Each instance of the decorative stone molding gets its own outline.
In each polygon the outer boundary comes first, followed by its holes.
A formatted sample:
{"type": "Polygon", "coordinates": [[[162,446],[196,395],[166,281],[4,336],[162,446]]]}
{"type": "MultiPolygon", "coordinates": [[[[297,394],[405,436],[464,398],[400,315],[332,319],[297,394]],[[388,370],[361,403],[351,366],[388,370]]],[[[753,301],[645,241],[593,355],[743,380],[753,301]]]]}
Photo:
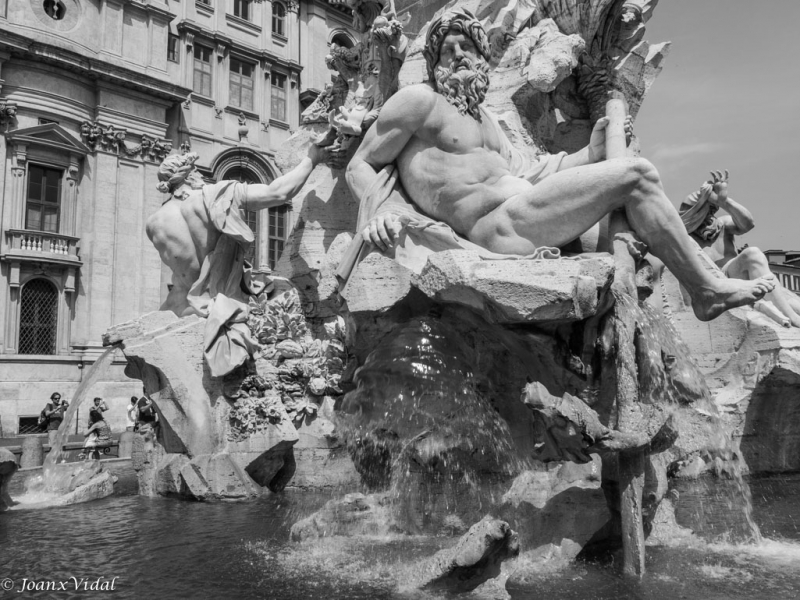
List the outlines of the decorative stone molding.
{"type": "Polygon", "coordinates": [[[189,32],[185,32],[185,40],[186,46],[188,51],[191,51],[194,45],[194,33],[189,32]]]}
{"type": "Polygon", "coordinates": [[[228,47],[226,44],[217,42],[216,47],[217,61],[222,62],[227,55],[228,47]]]}
{"type": "Polygon", "coordinates": [[[191,107],[192,98],[191,94],[186,97],[186,98],[184,102],[182,103],[182,107],[187,110],[191,107]]]}
{"type": "Polygon", "coordinates": [[[8,102],[4,100],[0,100],[0,124],[8,124],[16,118],[17,106],[14,102],[8,102]]]}
{"type": "Polygon", "coordinates": [[[12,172],[14,176],[21,177],[25,175],[25,167],[27,160],[27,148],[23,143],[15,145],[12,157],[13,158],[12,167],[12,172]]]}
{"type": "Polygon", "coordinates": [[[299,10],[299,4],[298,0],[289,0],[286,2],[287,10],[288,12],[293,13],[297,13],[299,10]]]}
{"type": "Polygon", "coordinates": [[[238,126],[239,124],[238,131],[239,141],[241,142],[247,139],[249,134],[249,129],[247,125],[247,118],[243,112],[240,112],[237,117],[238,126]]]}
{"type": "Polygon", "coordinates": [[[188,154],[191,150],[191,141],[190,139],[186,139],[185,141],[180,144],[179,148],[181,155],[188,154]]]}
{"type": "Polygon", "coordinates": [[[92,152],[99,150],[114,154],[121,154],[127,157],[140,157],[144,160],[149,160],[160,163],[172,149],[172,141],[155,138],[147,134],[141,134],[140,143],[129,147],[124,141],[127,136],[127,130],[110,124],[105,125],[98,122],[85,121],[81,125],[81,137],[92,152]]]}

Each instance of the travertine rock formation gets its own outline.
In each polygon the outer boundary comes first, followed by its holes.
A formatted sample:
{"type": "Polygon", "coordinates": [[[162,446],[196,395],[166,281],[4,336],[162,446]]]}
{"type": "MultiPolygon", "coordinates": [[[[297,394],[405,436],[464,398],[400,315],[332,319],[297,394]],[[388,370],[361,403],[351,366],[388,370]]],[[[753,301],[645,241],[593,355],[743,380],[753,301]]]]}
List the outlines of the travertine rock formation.
{"type": "Polygon", "coordinates": [[[8,492],[10,480],[18,468],[15,455],[5,448],[0,448],[0,513],[13,506],[14,502],[11,498],[8,492]]]}

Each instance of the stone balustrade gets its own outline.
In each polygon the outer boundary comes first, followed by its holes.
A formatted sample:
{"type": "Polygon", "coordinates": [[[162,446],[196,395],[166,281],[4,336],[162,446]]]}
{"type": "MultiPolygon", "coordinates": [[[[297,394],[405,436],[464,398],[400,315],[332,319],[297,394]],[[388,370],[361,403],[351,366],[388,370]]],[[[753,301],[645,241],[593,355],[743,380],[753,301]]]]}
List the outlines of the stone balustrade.
{"type": "Polygon", "coordinates": [[[22,230],[7,230],[6,232],[11,254],[21,251],[26,254],[33,253],[41,253],[43,258],[50,257],[78,261],[78,246],[79,238],[54,233],[22,230]]]}

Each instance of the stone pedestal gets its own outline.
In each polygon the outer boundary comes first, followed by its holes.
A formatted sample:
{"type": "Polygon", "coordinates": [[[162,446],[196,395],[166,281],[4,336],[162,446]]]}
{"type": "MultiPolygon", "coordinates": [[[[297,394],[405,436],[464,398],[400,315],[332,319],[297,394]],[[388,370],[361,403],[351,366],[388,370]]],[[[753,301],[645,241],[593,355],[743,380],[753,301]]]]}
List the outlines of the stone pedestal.
{"type": "Polygon", "coordinates": [[[37,467],[42,466],[44,459],[43,442],[41,438],[37,437],[27,437],[23,439],[22,446],[22,455],[20,461],[20,468],[26,468],[37,467]]]}

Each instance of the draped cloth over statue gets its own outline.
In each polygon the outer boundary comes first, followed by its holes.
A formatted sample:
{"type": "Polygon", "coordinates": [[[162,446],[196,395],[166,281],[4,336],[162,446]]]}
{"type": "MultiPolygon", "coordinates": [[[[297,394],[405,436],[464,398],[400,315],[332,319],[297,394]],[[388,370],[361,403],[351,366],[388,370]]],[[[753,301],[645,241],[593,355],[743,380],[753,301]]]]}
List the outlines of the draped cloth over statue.
{"type": "Polygon", "coordinates": [[[188,302],[197,314],[207,319],[204,334],[204,355],[212,376],[223,376],[242,364],[259,346],[252,338],[247,323],[250,291],[246,285],[245,249],[254,241],[254,234],[242,218],[240,211],[246,196],[247,184],[233,181],[223,181],[216,184],[203,186],[202,191],[204,204],[211,224],[221,233],[216,245],[204,259],[199,276],[189,291],[188,302]]]}
{"type": "Polygon", "coordinates": [[[696,236],[705,241],[714,243],[724,229],[722,222],[714,216],[718,208],[709,202],[713,190],[712,183],[705,182],[699,190],[689,195],[680,207],[679,213],[688,233],[696,236]]]}
{"type": "MultiPolygon", "coordinates": [[[[537,248],[534,253],[524,256],[494,253],[461,237],[449,226],[422,213],[409,198],[399,179],[399,170],[395,164],[389,164],[382,169],[367,190],[360,206],[355,237],[343,256],[336,272],[341,291],[346,297],[347,281],[358,263],[369,253],[378,250],[363,239],[362,232],[373,217],[386,213],[397,214],[403,228],[393,248],[389,249],[385,254],[413,272],[420,274],[430,254],[447,250],[462,249],[474,252],[486,259],[551,259],[560,257],[560,249],[546,246],[537,248]]],[[[525,179],[534,185],[559,170],[566,153],[546,154],[532,159],[513,146],[492,114],[481,109],[486,122],[494,126],[503,145],[501,153],[508,163],[511,175],[525,179]]]]}

